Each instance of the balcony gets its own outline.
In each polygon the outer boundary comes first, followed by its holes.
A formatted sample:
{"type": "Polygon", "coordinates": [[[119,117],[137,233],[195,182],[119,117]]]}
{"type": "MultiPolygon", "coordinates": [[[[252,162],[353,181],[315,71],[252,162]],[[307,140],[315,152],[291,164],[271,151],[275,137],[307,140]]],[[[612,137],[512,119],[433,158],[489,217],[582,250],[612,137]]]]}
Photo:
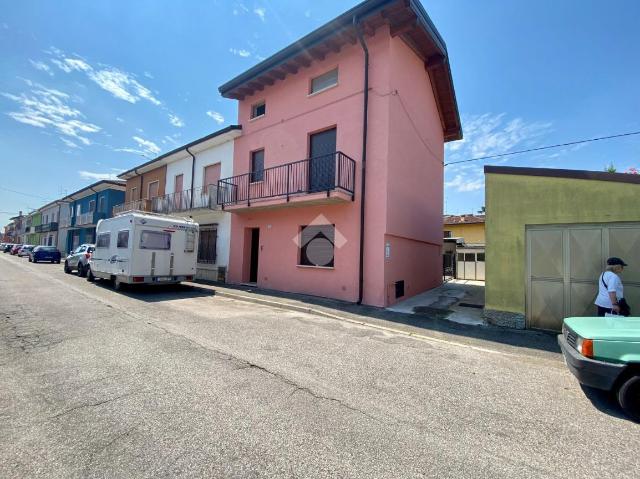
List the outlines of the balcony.
{"type": "Polygon", "coordinates": [[[35,232],[38,233],[44,233],[56,231],[58,230],[58,223],[56,222],[52,222],[40,225],[39,225],[35,227],[35,232]]]}
{"type": "Polygon", "coordinates": [[[75,217],[75,226],[87,226],[96,224],[100,219],[105,219],[107,214],[100,212],[89,211],[89,212],[83,213],[75,217]]]}
{"type": "Polygon", "coordinates": [[[229,210],[238,210],[250,208],[268,208],[286,206],[290,203],[319,204],[353,201],[355,189],[355,161],[340,151],[330,154],[268,168],[258,172],[254,172],[223,179],[218,182],[218,204],[229,210]]]}
{"type": "Polygon", "coordinates": [[[113,209],[113,216],[132,211],[138,211],[162,214],[176,214],[201,209],[207,209],[214,210],[219,209],[217,202],[218,194],[216,185],[210,185],[206,187],[190,189],[154,198],[150,200],[146,199],[134,201],[115,206],[113,209]]]}

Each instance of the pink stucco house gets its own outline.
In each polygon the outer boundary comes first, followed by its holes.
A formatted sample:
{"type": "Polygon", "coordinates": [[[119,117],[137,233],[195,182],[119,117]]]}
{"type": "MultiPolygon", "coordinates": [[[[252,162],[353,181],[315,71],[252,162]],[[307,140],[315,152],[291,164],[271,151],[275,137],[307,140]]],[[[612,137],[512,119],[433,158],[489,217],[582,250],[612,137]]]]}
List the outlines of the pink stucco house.
{"type": "Polygon", "coordinates": [[[256,283],[259,287],[310,294],[383,307],[438,285],[442,277],[443,143],[463,137],[445,44],[419,2],[412,0],[370,0],[364,2],[220,87],[222,96],[239,100],[239,120],[243,133],[234,142],[233,176],[220,179],[218,186],[218,203],[231,214],[231,239],[228,280],[237,283],[256,283]]]}

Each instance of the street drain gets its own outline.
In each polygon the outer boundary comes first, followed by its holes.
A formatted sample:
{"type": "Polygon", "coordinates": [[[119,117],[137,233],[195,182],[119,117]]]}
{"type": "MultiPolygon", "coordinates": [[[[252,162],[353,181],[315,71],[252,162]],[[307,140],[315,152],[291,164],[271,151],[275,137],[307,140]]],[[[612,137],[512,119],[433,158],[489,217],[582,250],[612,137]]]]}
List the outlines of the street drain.
{"type": "Polygon", "coordinates": [[[485,307],[482,305],[467,303],[459,303],[459,306],[463,307],[479,309],[483,309],[485,307]]]}

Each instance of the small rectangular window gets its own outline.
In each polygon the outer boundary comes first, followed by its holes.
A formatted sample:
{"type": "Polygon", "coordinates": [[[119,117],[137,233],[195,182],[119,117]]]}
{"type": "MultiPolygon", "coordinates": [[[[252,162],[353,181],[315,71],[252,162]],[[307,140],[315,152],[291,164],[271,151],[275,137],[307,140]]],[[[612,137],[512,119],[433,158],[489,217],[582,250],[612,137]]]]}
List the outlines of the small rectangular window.
{"type": "Polygon", "coordinates": [[[464,253],[458,253],[457,256],[457,260],[461,262],[464,262],[464,253]]]}
{"type": "Polygon", "coordinates": [[[260,150],[251,153],[251,181],[254,182],[263,181],[264,173],[264,150],[260,150]]]}
{"type": "Polygon", "coordinates": [[[475,262],[475,253],[465,253],[465,261],[468,262],[475,262]]]}
{"type": "Polygon", "coordinates": [[[477,253],[477,261],[480,262],[485,262],[485,253],[477,253]]]}
{"type": "Polygon", "coordinates": [[[109,248],[110,244],[110,233],[100,233],[102,234],[98,234],[96,246],[96,248],[109,248]]]}
{"type": "Polygon", "coordinates": [[[129,230],[123,230],[118,232],[117,243],[117,248],[128,248],[129,234],[129,230]]]}
{"type": "Polygon", "coordinates": [[[303,266],[334,267],[334,249],[335,225],[309,225],[301,227],[300,238],[300,251],[299,264],[303,266]]]}
{"type": "Polygon", "coordinates": [[[445,230],[444,233],[444,238],[451,238],[452,236],[452,232],[447,230],[445,230]]]}
{"type": "Polygon", "coordinates": [[[337,68],[333,70],[316,77],[311,80],[310,89],[310,94],[314,94],[329,88],[338,84],[338,70],[337,68]]]}
{"type": "Polygon", "coordinates": [[[251,110],[251,119],[257,118],[265,115],[266,113],[266,103],[263,101],[252,105],[251,110]]]}
{"type": "Polygon", "coordinates": [[[195,242],[196,234],[195,230],[187,230],[186,233],[186,237],[185,252],[194,252],[195,248],[195,242]]]}
{"type": "Polygon", "coordinates": [[[104,212],[106,211],[105,206],[105,197],[103,196],[99,198],[98,203],[98,212],[104,212]]]}
{"type": "Polygon", "coordinates": [[[167,232],[163,232],[155,231],[144,230],[141,234],[140,245],[140,249],[171,250],[171,234],[167,232]]]}
{"type": "Polygon", "coordinates": [[[95,210],[96,203],[95,200],[91,200],[89,203],[89,212],[94,212],[95,210]]]}

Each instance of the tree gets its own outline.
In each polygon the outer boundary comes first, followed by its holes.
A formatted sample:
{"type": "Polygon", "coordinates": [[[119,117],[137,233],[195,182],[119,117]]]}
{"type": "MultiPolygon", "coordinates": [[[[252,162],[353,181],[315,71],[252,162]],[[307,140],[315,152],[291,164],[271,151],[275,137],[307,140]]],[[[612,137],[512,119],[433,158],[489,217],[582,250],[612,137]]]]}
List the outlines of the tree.
{"type": "Polygon", "coordinates": [[[606,166],[604,171],[610,173],[616,173],[617,171],[617,170],[613,163],[612,163],[607,166],[606,166]]]}

